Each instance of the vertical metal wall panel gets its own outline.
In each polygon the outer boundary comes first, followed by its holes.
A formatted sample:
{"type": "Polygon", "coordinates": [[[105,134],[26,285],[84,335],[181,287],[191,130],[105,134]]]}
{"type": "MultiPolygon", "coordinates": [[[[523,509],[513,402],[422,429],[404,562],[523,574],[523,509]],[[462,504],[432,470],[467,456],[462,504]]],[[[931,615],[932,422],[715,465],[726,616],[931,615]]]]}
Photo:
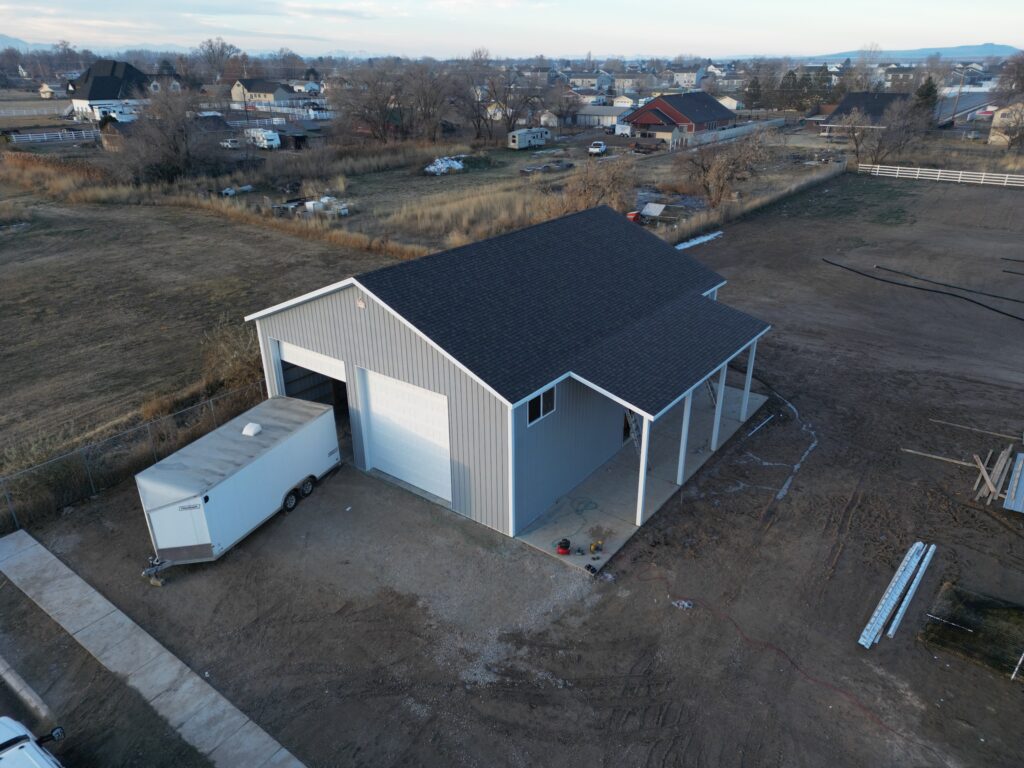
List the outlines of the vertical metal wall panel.
{"type": "Polygon", "coordinates": [[[556,410],[529,426],[527,420],[527,403],[517,407],[513,416],[515,435],[515,498],[517,531],[521,532],[561,496],[567,493],[613,456],[623,445],[623,422],[625,408],[573,379],[566,379],[556,385],[556,410]]]}
{"type": "Polygon", "coordinates": [[[348,390],[356,466],[365,467],[360,430],[361,389],[357,382],[356,366],[448,396],[449,404],[452,469],[453,511],[508,534],[508,463],[507,406],[375,300],[352,286],[259,319],[264,355],[269,353],[272,338],[345,361],[350,383],[348,390]],[[356,305],[361,298],[366,308],[362,309],[356,305]]]}

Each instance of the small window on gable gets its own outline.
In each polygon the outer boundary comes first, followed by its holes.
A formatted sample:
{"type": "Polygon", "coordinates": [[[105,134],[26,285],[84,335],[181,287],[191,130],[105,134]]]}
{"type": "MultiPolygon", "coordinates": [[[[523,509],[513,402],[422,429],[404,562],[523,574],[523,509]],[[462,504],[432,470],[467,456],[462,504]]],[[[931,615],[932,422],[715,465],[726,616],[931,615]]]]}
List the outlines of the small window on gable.
{"type": "Polygon", "coordinates": [[[151,85],[151,91],[156,92],[160,91],[160,87],[159,83],[155,82],[154,81],[151,85]]]}
{"type": "Polygon", "coordinates": [[[551,387],[529,401],[527,407],[528,425],[532,425],[555,410],[555,386],[551,387]]]}

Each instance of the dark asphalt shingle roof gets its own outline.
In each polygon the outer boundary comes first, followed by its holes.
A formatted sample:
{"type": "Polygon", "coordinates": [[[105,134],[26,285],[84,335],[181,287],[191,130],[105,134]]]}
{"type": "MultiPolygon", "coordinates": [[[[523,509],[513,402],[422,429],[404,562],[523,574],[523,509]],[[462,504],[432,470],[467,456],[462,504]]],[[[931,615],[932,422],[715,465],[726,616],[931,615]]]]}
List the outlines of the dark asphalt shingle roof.
{"type": "Polygon", "coordinates": [[[663,95],[659,98],[684,115],[694,123],[703,123],[735,119],[736,115],[708,93],[700,91],[691,93],[663,95]]]}
{"type": "Polygon", "coordinates": [[[599,207],[478,243],[359,275],[356,280],[513,404],[571,371],[648,414],[655,415],[768,326],[761,321],[706,298],[701,295],[724,282],[720,276],[607,207],[599,207]]]}
{"type": "Polygon", "coordinates": [[[70,85],[75,98],[93,101],[101,101],[134,98],[138,98],[151,80],[148,76],[129,63],[111,60],[96,60],[82,75],[70,85]]]}
{"type": "Polygon", "coordinates": [[[899,93],[865,92],[853,92],[845,95],[829,117],[829,122],[833,123],[850,114],[856,109],[861,115],[866,116],[871,124],[878,124],[885,112],[891,105],[908,98],[909,94],[899,93]]]}

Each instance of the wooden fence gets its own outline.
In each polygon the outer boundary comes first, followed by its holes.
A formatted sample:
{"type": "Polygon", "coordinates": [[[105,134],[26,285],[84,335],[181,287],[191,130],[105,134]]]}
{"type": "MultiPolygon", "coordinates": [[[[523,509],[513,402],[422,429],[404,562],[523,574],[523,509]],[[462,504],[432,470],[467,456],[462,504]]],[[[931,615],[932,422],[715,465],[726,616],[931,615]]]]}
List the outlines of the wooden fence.
{"type": "Polygon", "coordinates": [[[936,169],[861,164],[857,167],[859,173],[882,177],[927,180],[1024,188],[1024,175],[984,172],[944,170],[936,169]]]}

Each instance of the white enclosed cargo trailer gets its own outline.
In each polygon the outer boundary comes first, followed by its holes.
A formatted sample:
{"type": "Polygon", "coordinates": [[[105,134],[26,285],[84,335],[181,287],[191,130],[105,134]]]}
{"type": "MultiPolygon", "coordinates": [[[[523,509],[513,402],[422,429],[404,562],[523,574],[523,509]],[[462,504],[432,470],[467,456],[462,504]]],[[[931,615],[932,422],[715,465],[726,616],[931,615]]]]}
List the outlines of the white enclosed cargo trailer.
{"type": "Polygon", "coordinates": [[[143,575],[153,578],[162,570],[173,565],[215,560],[281,509],[290,510],[314,490],[316,482],[341,463],[332,406],[286,397],[275,397],[265,401],[136,475],[136,482],[155,553],[143,575]]]}

